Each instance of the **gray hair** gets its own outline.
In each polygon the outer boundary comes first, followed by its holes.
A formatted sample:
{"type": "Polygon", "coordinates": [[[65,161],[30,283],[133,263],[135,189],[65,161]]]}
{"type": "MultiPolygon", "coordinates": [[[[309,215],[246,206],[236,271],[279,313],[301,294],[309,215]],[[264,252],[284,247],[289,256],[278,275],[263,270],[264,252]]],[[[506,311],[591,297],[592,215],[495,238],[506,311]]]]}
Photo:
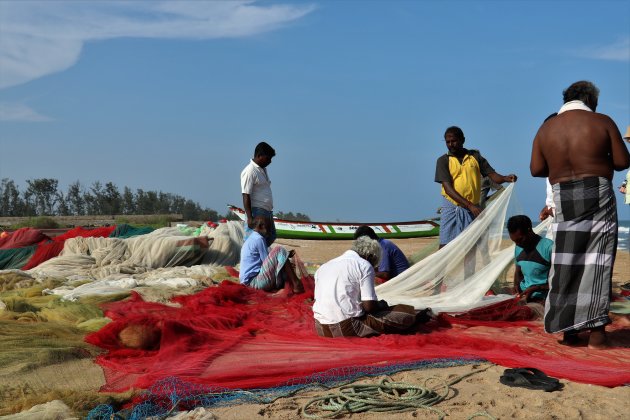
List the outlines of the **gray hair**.
{"type": "Polygon", "coordinates": [[[372,239],[367,236],[361,236],[353,242],[352,250],[356,252],[360,257],[366,260],[375,267],[380,262],[381,256],[381,248],[377,240],[372,239]]]}
{"type": "Polygon", "coordinates": [[[261,224],[265,224],[267,220],[265,216],[259,215],[257,216],[255,216],[253,220],[253,228],[255,229],[259,228],[261,224]]]}
{"type": "Polygon", "coordinates": [[[599,90],[591,81],[577,81],[563,91],[563,99],[565,103],[575,100],[579,100],[589,106],[594,112],[597,106],[599,94],[599,90]]]}

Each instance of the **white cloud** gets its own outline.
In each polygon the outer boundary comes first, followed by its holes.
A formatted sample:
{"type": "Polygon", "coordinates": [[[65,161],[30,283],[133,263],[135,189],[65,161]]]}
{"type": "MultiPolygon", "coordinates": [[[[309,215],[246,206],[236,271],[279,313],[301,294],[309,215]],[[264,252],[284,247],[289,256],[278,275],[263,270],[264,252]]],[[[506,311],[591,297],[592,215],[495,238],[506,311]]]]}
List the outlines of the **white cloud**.
{"type": "Polygon", "coordinates": [[[52,73],[65,70],[76,63],[86,41],[101,40],[125,37],[199,39],[247,36],[274,30],[303,17],[315,9],[314,5],[258,5],[251,1],[64,1],[27,2],[19,0],[0,1],[0,89],[21,84],[52,73]]]}
{"type": "Polygon", "coordinates": [[[23,104],[0,103],[0,121],[27,122],[43,122],[50,121],[53,119],[38,113],[29,107],[23,104]]]}
{"type": "Polygon", "coordinates": [[[577,54],[582,57],[601,60],[623,61],[625,62],[630,61],[630,37],[625,37],[611,44],[607,45],[589,46],[577,51],[577,54]]]}

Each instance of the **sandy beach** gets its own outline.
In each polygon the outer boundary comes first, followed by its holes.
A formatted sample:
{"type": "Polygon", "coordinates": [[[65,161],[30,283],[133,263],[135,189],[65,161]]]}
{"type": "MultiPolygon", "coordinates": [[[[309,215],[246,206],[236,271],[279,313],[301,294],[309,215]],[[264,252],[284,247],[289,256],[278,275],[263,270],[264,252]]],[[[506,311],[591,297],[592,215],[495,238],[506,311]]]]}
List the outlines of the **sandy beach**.
{"type": "MultiPolygon", "coordinates": [[[[562,380],[563,389],[555,392],[546,392],[505,386],[498,380],[506,368],[486,362],[443,368],[416,369],[392,374],[391,378],[395,381],[422,386],[427,378],[434,377],[448,382],[465,375],[470,375],[452,385],[447,398],[434,407],[454,419],[466,419],[477,413],[484,413],[492,418],[543,419],[617,419],[626,418],[630,403],[630,387],[609,388],[562,380]]],[[[76,410],[86,410],[94,407],[95,401],[111,403],[115,400],[125,400],[129,395],[98,394],[98,389],[105,383],[102,369],[88,358],[39,368],[17,378],[10,372],[0,372],[0,401],[0,414],[14,413],[31,407],[22,405],[17,395],[30,395],[30,400],[42,403],[56,399],[63,400],[76,410]],[[59,379],[61,374],[66,388],[50,392],[49,384],[59,379]],[[82,402],[88,402],[88,408],[82,402]]],[[[226,407],[210,408],[205,410],[206,417],[184,417],[189,419],[212,418],[233,420],[238,419],[301,419],[301,409],[312,398],[325,395],[335,391],[322,389],[298,392],[295,396],[279,399],[270,404],[243,404],[226,407]]],[[[312,270],[328,260],[341,254],[350,247],[352,241],[311,241],[278,239],[277,244],[296,250],[301,258],[312,270]]],[[[407,256],[425,255],[435,249],[437,238],[418,238],[394,240],[407,256]]],[[[613,291],[618,293],[620,285],[630,281],[630,253],[621,250],[617,255],[613,283],[613,291]]],[[[342,417],[357,419],[406,418],[439,418],[436,414],[417,410],[411,412],[391,414],[381,413],[363,413],[342,417]]],[[[360,379],[358,383],[378,383],[382,377],[360,379]]],[[[505,284],[494,285],[499,288],[510,287],[512,273],[508,272],[505,284]]],[[[630,327],[624,327],[623,333],[630,339],[630,327]]],[[[27,415],[23,417],[10,416],[6,418],[34,418],[27,415]]],[[[629,369],[626,365],[619,369],[629,369]]]]}
{"type": "MultiPolygon", "coordinates": [[[[627,413],[630,408],[630,386],[610,388],[562,380],[564,387],[561,391],[550,392],[505,386],[498,381],[505,368],[497,365],[483,363],[478,365],[468,365],[444,368],[415,370],[400,372],[390,376],[394,381],[422,385],[427,378],[435,377],[448,381],[470,373],[479,371],[454,384],[448,398],[434,407],[454,419],[466,419],[475,414],[484,412],[495,419],[618,419],[627,418],[627,413]]],[[[269,405],[247,404],[208,410],[219,419],[301,419],[301,408],[312,398],[325,395],[336,391],[332,389],[299,393],[293,397],[280,399],[269,405]]],[[[297,250],[303,261],[310,264],[320,264],[340,254],[350,247],[351,241],[305,241],[278,239],[278,244],[297,250]]],[[[630,254],[626,250],[617,253],[612,290],[618,293],[620,285],[630,281],[630,254]]],[[[372,419],[393,418],[397,419],[438,418],[436,414],[418,410],[413,412],[391,414],[379,413],[361,413],[341,418],[372,419]]],[[[435,244],[436,238],[393,240],[408,257],[435,244]]],[[[378,383],[381,377],[363,379],[357,383],[378,383]]],[[[510,283],[512,273],[507,276],[510,283]]],[[[630,335],[630,328],[625,331],[630,335]]]]}

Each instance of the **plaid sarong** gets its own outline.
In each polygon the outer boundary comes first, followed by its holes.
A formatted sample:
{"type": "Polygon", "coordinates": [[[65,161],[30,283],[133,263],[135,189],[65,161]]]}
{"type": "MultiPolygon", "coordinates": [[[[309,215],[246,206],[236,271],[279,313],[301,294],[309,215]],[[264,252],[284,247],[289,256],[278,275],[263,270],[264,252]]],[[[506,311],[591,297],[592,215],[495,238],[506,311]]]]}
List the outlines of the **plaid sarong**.
{"type": "Polygon", "coordinates": [[[553,227],[555,239],[552,255],[552,264],[549,275],[550,288],[545,307],[545,330],[550,333],[582,330],[603,326],[611,322],[608,315],[611,298],[612,275],[617,245],[617,215],[616,204],[611,181],[602,177],[590,177],[585,179],[566,182],[553,185],[553,191],[556,213],[553,227]]]}
{"type": "Polygon", "coordinates": [[[473,219],[473,215],[468,209],[455,205],[444,197],[443,200],[440,215],[440,228],[439,232],[440,240],[440,245],[446,245],[458,236],[466,227],[472,223],[473,219]]]}
{"type": "Polygon", "coordinates": [[[285,279],[284,273],[282,271],[283,268],[288,259],[288,251],[283,247],[277,246],[272,248],[268,256],[263,262],[260,270],[257,276],[251,279],[247,286],[257,289],[261,289],[267,291],[274,291],[284,287],[285,279]]]}
{"type": "Polygon", "coordinates": [[[335,337],[367,337],[376,336],[382,334],[392,334],[404,332],[414,325],[416,321],[416,313],[414,307],[409,305],[399,304],[382,311],[364,315],[356,318],[350,318],[335,324],[321,324],[315,319],[315,325],[316,331],[319,336],[332,338],[335,337]]]}

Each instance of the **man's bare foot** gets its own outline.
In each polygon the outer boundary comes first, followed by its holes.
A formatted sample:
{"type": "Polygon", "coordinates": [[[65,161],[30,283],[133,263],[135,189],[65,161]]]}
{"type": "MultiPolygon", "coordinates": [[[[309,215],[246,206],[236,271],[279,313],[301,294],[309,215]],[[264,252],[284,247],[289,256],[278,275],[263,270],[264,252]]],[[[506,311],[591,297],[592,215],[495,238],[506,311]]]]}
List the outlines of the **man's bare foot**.
{"type": "Polygon", "coordinates": [[[289,297],[293,296],[294,293],[290,290],[286,288],[283,288],[279,290],[272,294],[275,297],[289,298],[289,297]]]}
{"type": "Polygon", "coordinates": [[[597,350],[606,349],[610,347],[607,341],[605,329],[603,328],[596,328],[591,330],[588,343],[588,348],[591,349],[597,350]]]}

